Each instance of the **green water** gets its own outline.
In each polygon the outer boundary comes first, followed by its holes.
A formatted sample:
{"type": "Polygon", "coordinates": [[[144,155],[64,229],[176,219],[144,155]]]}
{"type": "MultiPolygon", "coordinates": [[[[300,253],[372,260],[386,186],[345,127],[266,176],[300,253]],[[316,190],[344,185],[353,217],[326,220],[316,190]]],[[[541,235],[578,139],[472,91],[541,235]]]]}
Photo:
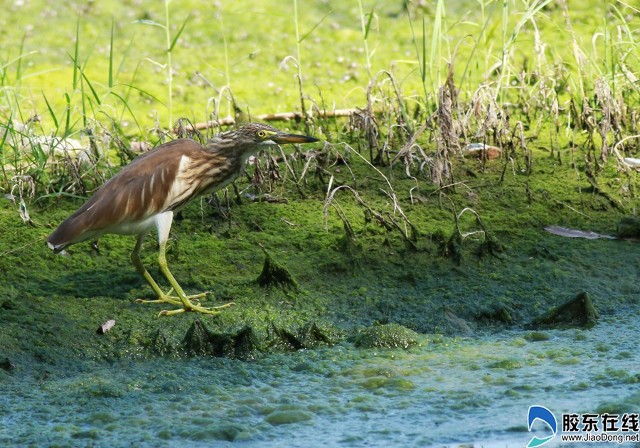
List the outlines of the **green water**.
{"type": "Polygon", "coordinates": [[[563,412],[595,412],[599,409],[622,412],[637,412],[640,401],[636,386],[640,378],[640,359],[636,339],[640,326],[635,311],[629,310],[605,318],[592,330],[551,330],[536,334],[522,330],[509,330],[463,338],[422,335],[418,346],[408,349],[357,349],[347,343],[320,349],[269,355],[252,362],[217,358],[130,360],[108,364],[91,361],[71,363],[66,371],[36,371],[17,375],[0,370],[3,392],[0,398],[0,442],[1,446],[98,446],[113,447],[240,446],[316,446],[321,441],[324,446],[434,446],[478,443],[484,446],[525,446],[531,436],[526,430],[526,411],[531,404],[545,405],[557,415],[563,412]]]}

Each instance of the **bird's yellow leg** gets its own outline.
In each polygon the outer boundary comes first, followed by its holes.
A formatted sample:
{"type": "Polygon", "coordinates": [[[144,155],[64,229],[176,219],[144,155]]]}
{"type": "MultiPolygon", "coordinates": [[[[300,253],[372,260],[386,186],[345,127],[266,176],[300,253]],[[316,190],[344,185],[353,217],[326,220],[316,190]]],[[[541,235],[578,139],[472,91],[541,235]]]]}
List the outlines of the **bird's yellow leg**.
{"type": "Polygon", "coordinates": [[[181,305],[182,301],[178,298],[170,295],[173,291],[173,287],[165,294],[144,266],[141,260],[140,255],[141,246],[144,239],[144,235],[140,235],[138,239],[135,247],[131,254],[131,260],[138,273],[146,280],[153,290],[157,297],[155,300],[136,299],[136,303],[157,303],[164,302],[176,305],[181,305]]]}
{"type": "MultiPolygon", "coordinates": [[[[206,293],[200,294],[193,296],[187,296],[170,271],[166,259],[166,246],[173,217],[173,212],[169,211],[158,215],[156,219],[156,223],[158,231],[159,251],[158,263],[161,271],[167,280],[180,301],[181,308],[170,310],[163,310],[158,314],[166,316],[178,314],[191,311],[207,314],[218,314],[224,309],[234,304],[232,303],[214,307],[204,307],[194,303],[190,300],[205,296],[206,293]]],[[[168,303],[176,304],[173,300],[168,303]]]]}
{"type": "Polygon", "coordinates": [[[221,310],[232,305],[232,303],[214,307],[203,307],[190,301],[195,297],[206,295],[206,293],[195,296],[187,296],[170,271],[166,259],[166,242],[162,242],[160,246],[158,263],[163,274],[181,301],[182,308],[171,310],[164,310],[159,313],[165,316],[178,314],[188,311],[193,311],[208,314],[219,314],[221,310]]]}

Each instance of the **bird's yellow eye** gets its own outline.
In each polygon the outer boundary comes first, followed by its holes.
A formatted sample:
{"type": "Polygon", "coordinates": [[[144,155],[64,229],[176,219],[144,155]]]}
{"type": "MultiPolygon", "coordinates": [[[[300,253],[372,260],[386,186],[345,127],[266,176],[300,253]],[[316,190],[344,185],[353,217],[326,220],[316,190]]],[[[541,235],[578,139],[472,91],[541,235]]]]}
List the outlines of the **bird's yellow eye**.
{"type": "Polygon", "coordinates": [[[260,130],[257,132],[257,136],[261,138],[263,138],[267,137],[267,132],[264,130],[260,130]]]}

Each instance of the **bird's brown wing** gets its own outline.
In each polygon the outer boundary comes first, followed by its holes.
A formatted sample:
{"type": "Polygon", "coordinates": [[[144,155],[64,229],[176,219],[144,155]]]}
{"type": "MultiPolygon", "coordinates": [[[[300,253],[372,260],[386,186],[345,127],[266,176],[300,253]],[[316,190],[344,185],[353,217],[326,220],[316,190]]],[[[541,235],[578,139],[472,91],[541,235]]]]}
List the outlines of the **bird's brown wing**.
{"type": "Polygon", "coordinates": [[[58,227],[48,238],[48,245],[57,252],[72,244],[107,233],[139,233],[139,232],[123,230],[129,225],[141,222],[166,209],[170,209],[174,194],[176,178],[180,175],[181,164],[198,157],[203,151],[203,147],[191,139],[180,139],[166,143],[134,160],[106,183],[81,207],[58,227]]]}

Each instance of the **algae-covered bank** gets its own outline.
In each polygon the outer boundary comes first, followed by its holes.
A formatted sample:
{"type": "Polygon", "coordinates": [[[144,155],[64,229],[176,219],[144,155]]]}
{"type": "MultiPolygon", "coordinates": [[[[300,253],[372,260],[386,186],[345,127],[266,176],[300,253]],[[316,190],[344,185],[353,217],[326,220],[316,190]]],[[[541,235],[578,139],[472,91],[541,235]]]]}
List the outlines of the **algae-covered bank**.
{"type": "MultiPolygon", "coordinates": [[[[5,198],[1,212],[2,235],[0,318],[1,445],[8,446],[313,446],[321,439],[326,446],[526,445],[534,433],[526,431],[529,405],[544,405],[555,413],[637,413],[638,352],[634,344],[638,330],[638,245],[634,239],[572,238],[544,231],[547,226],[582,230],[587,236],[614,235],[624,213],[603,196],[581,188],[571,169],[541,155],[532,174],[503,173],[503,162],[488,162],[481,181],[447,192],[451,202],[472,207],[482,220],[464,213],[456,223],[438,196],[423,190],[419,201],[401,200],[403,212],[417,230],[412,238],[371,218],[388,207],[384,194],[360,184],[361,202],[351,195],[340,197],[340,213],[327,208],[322,183],[307,185],[303,195],[289,192],[287,201],[260,200],[246,194],[223,209],[196,200],[174,225],[168,252],[169,264],[188,292],[210,291],[210,304],[236,303],[217,316],[193,315],[157,317],[160,305],[135,303],[136,298],[150,298],[152,293],[128,260],[134,237],[104,236],[95,250],[89,243],[76,246],[65,255],[53,255],[42,239],[80,203],[69,200],[28,204],[32,225],[23,223],[18,208],[5,198]],[[578,304],[588,301],[585,319],[540,323],[535,319],[560,308],[576,296],[578,304]],[[96,330],[112,318],[116,325],[102,334],[96,330]],[[274,283],[264,280],[277,273],[274,283]]],[[[150,238],[143,251],[145,264],[156,274],[157,244],[150,238]]],[[[480,169],[480,161],[459,159],[455,169],[469,171],[480,169]]],[[[354,163],[355,171],[374,169],[354,163]]]]}

